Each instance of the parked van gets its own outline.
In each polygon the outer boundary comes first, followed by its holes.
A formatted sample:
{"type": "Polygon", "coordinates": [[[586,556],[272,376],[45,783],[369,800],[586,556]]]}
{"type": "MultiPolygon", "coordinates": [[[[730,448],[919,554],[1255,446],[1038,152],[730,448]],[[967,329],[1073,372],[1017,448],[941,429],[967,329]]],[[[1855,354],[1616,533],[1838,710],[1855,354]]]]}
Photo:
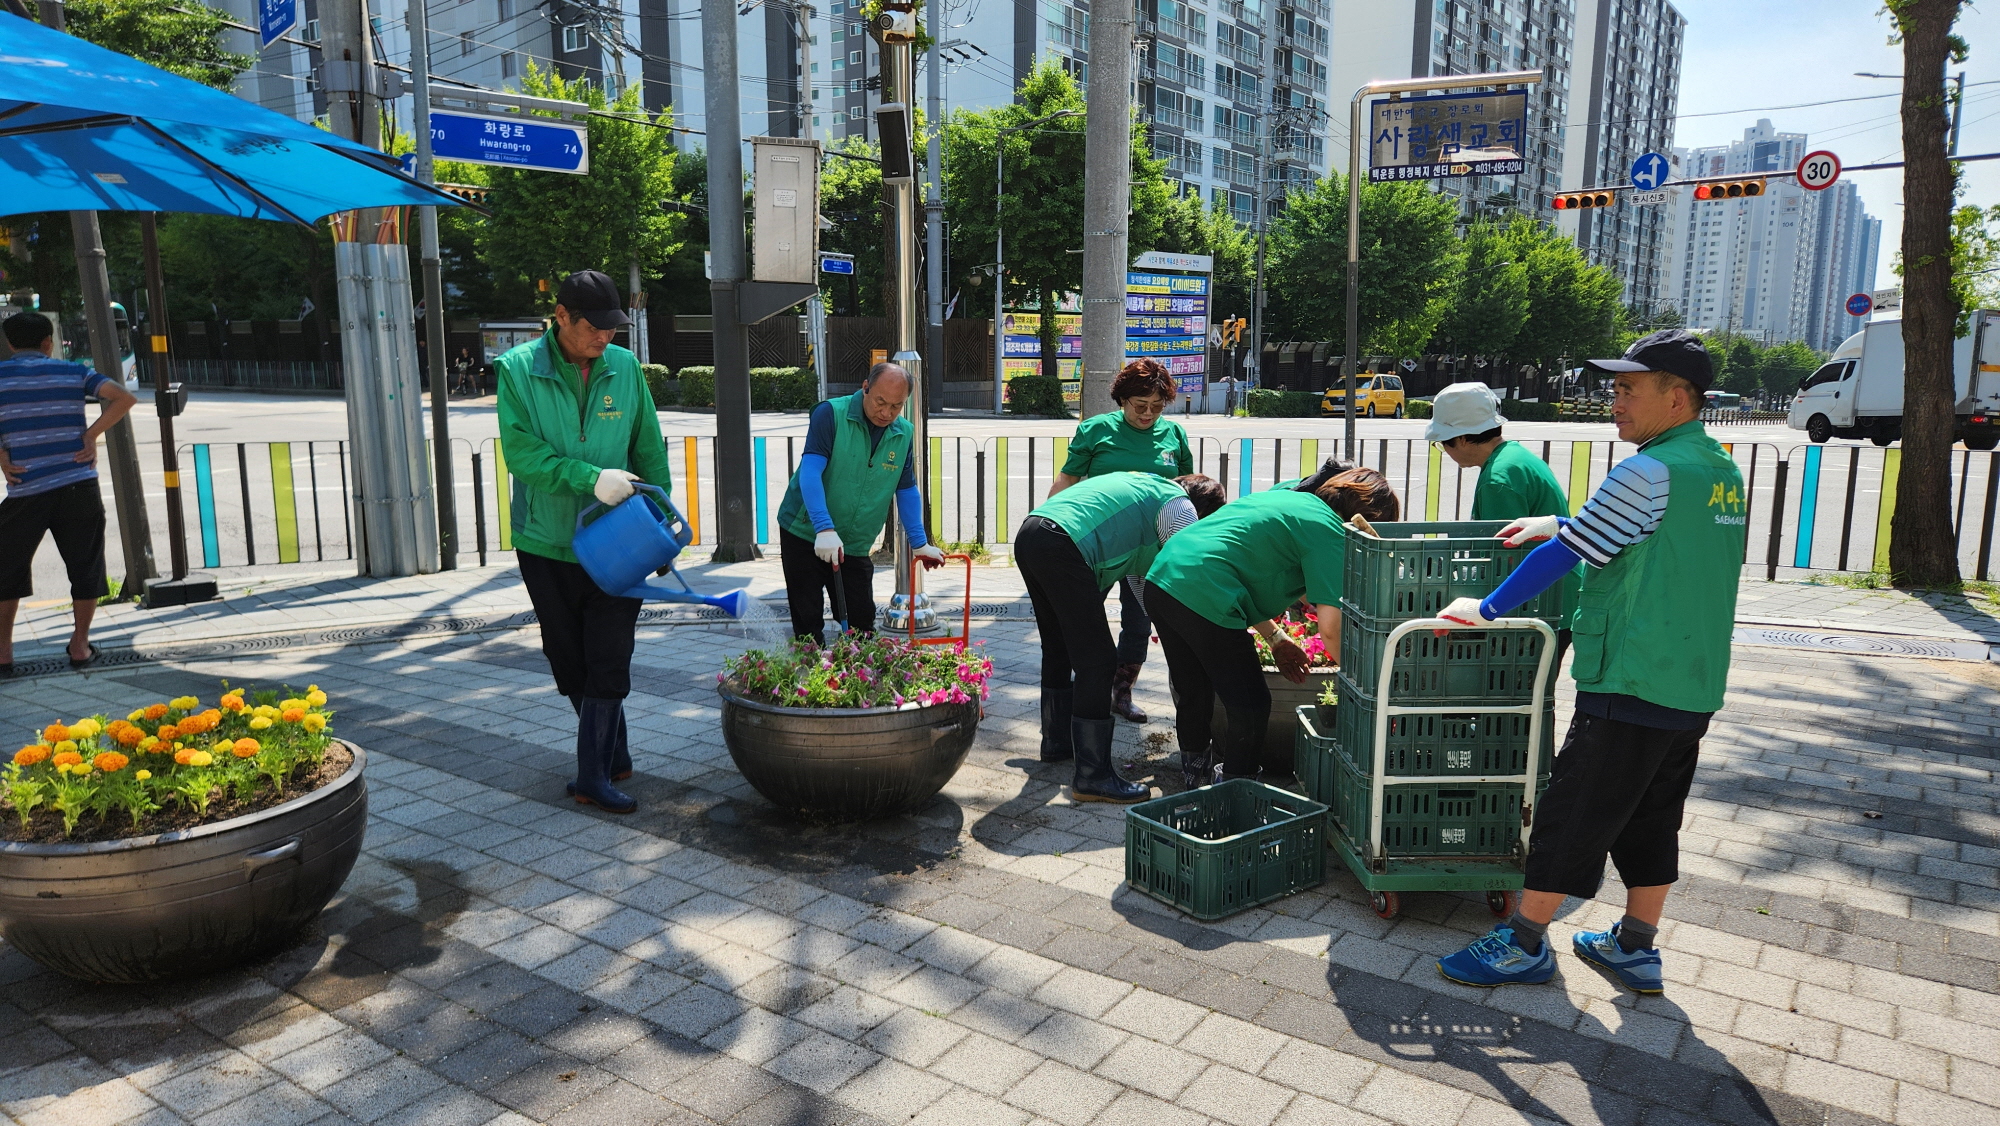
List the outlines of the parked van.
{"type": "MultiPolygon", "coordinates": [[[[1789,427],[1805,431],[1813,443],[1823,443],[1832,437],[1867,438],[1884,447],[1902,436],[1904,348],[1900,313],[1874,319],[1836,348],[1829,361],[1803,381],[1787,415],[1789,427]]],[[[1972,450],[1992,450],[2000,445],[2000,310],[1979,310],[1971,316],[1968,334],[1957,341],[1953,353],[1954,395],[1957,419],[1954,436],[1972,450]]]]}

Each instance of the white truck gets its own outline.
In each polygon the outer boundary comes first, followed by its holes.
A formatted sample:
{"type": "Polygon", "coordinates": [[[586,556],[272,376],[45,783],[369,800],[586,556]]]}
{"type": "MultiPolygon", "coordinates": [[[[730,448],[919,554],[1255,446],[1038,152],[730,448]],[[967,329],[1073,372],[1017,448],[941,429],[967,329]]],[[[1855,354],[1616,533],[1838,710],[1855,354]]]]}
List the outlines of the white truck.
{"type": "MultiPolygon", "coordinates": [[[[1864,438],[1886,447],[1901,436],[1904,388],[1904,349],[1899,312],[1875,317],[1833,351],[1829,361],[1802,382],[1786,418],[1791,428],[1805,431],[1813,443],[1823,443],[1833,437],[1864,438]]],[[[1970,317],[1968,333],[1955,342],[1952,361],[1956,416],[1955,437],[1972,450],[1994,450],[2000,443],[2000,310],[1978,310],[1970,317]]]]}

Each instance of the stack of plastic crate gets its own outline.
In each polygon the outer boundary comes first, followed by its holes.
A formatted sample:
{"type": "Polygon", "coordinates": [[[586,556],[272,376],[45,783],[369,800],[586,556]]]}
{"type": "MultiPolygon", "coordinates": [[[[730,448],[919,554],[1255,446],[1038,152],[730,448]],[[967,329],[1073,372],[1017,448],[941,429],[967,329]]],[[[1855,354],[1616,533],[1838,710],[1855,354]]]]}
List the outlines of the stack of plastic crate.
{"type": "MultiPolygon", "coordinates": [[[[1382,658],[1394,630],[1406,621],[1434,617],[1458,597],[1484,597],[1497,587],[1532,548],[1504,548],[1495,537],[1501,521],[1378,524],[1379,539],[1350,532],[1345,562],[1338,718],[1333,733],[1312,732],[1301,725],[1298,769],[1312,799],[1329,804],[1333,826],[1357,850],[1367,842],[1376,762],[1376,721],[1383,699],[1400,706],[1464,706],[1463,712],[1389,716],[1380,752],[1385,777],[1461,775],[1471,778],[1520,773],[1526,768],[1531,716],[1484,709],[1530,705],[1546,637],[1538,630],[1455,631],[1439,638],[1425,628],[1398,639],[1385,682],[1382,658]]],[[[1384,786],[1382,844],[1389,855],[1492,857],[1514,854],[1520,837],[1521,784],[1489,781],[1396,784],[1384,786]]],[[[1557,587],[1508,615],[1534,618],[1561,629],[1567,610],[1557,587]]],[[[1539,775],[1544,781],[1553,756],[1553,666],[1543,695],[1539,775]]]]}

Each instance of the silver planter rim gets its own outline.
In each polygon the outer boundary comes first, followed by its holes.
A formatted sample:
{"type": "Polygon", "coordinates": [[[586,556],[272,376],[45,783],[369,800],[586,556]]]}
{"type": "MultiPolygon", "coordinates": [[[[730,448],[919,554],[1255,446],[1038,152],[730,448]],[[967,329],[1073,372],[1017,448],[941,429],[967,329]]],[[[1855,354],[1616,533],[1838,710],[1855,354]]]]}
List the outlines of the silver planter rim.
{"type": "Polygon", "coordinates": [[[0,857],[69,857],[115,853],[198,839],[233,831],[284,816],[306,804],[321,800],[359,782],[366,759],[366,751],[350,741],[336,737],[332,740],[344,746],[353,754],[353,762],[344,774],[326,785],[264,810],[190,828],[145,836],[94,842],[41,843],[33,842],[0,842],[0,857]]]}
{"type": "Polygon", "coordinates": [[[904,715],[959,708],[980,707],[981,702],[976,698],[963,704],[946,704],[924,705],[917,708],[880,707],[866,708],[802,708],[774,705],[751,699],[731,689],[728,681],[717,684],[717,693],[727,703],[744,709],[770,714],[812,718],[873,717],[904,715]]]}

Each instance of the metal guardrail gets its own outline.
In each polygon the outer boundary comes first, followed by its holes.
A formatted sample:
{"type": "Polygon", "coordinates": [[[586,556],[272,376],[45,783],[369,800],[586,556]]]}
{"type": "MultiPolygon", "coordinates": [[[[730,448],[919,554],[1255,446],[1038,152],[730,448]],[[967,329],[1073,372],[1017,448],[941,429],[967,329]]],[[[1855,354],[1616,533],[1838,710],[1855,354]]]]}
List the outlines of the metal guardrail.
{"type": "MultiPolygon", "coordinates": [[[[183,447],[194,493],[196,519],[190,522],[202,567],[313,563],[354,558],[346,442],[197,443],[183,447]]],[[[1780,571],[1885,571],[1902,457],[1901,447],[1725,444],[1744,473],[1749,569],[1775,579],[1780,571]]],[[[1016,525],[1043,501],[1068,455],[1069,439],[1058,435],[930,438],[927,521],[934,540],[991,545],[1011,543],[1016,525]]],[[[1406,519],[1468,519],[1478,471],[1460,469],[1437,447],[1418,439],[1369,439],[1359,442],[1360,462],[1383,472],[1402,499],[1406,519]]],[[[512,477],[496,440],[454,440],[461,550],[485,566],[511,547],[512,477]]],[[[1233,499],[1312,472],[1340,447],[1338,439],[1198,438],[1191,441],[1195,471],[1217,478],[1233,499]]],[[[2000,452],[1955,451],[1952,502],[1962,572],[1983,581],[1994,576],[1993,543],[2000,511],[2000,452]]],[[[713,543],[717,518],[713,437],[669,437],[675,495],[688,517],[697,545],[713,543]]],[[[1525,441],[1521,444],[1552,467],[1577,511],[1613,465],[1635,449],[1622,441],[1525,441]]],[[[803,448],[798,436],[753,437],[753,519],[757,543],[777,543],[776,513],[803,448]]]]}

